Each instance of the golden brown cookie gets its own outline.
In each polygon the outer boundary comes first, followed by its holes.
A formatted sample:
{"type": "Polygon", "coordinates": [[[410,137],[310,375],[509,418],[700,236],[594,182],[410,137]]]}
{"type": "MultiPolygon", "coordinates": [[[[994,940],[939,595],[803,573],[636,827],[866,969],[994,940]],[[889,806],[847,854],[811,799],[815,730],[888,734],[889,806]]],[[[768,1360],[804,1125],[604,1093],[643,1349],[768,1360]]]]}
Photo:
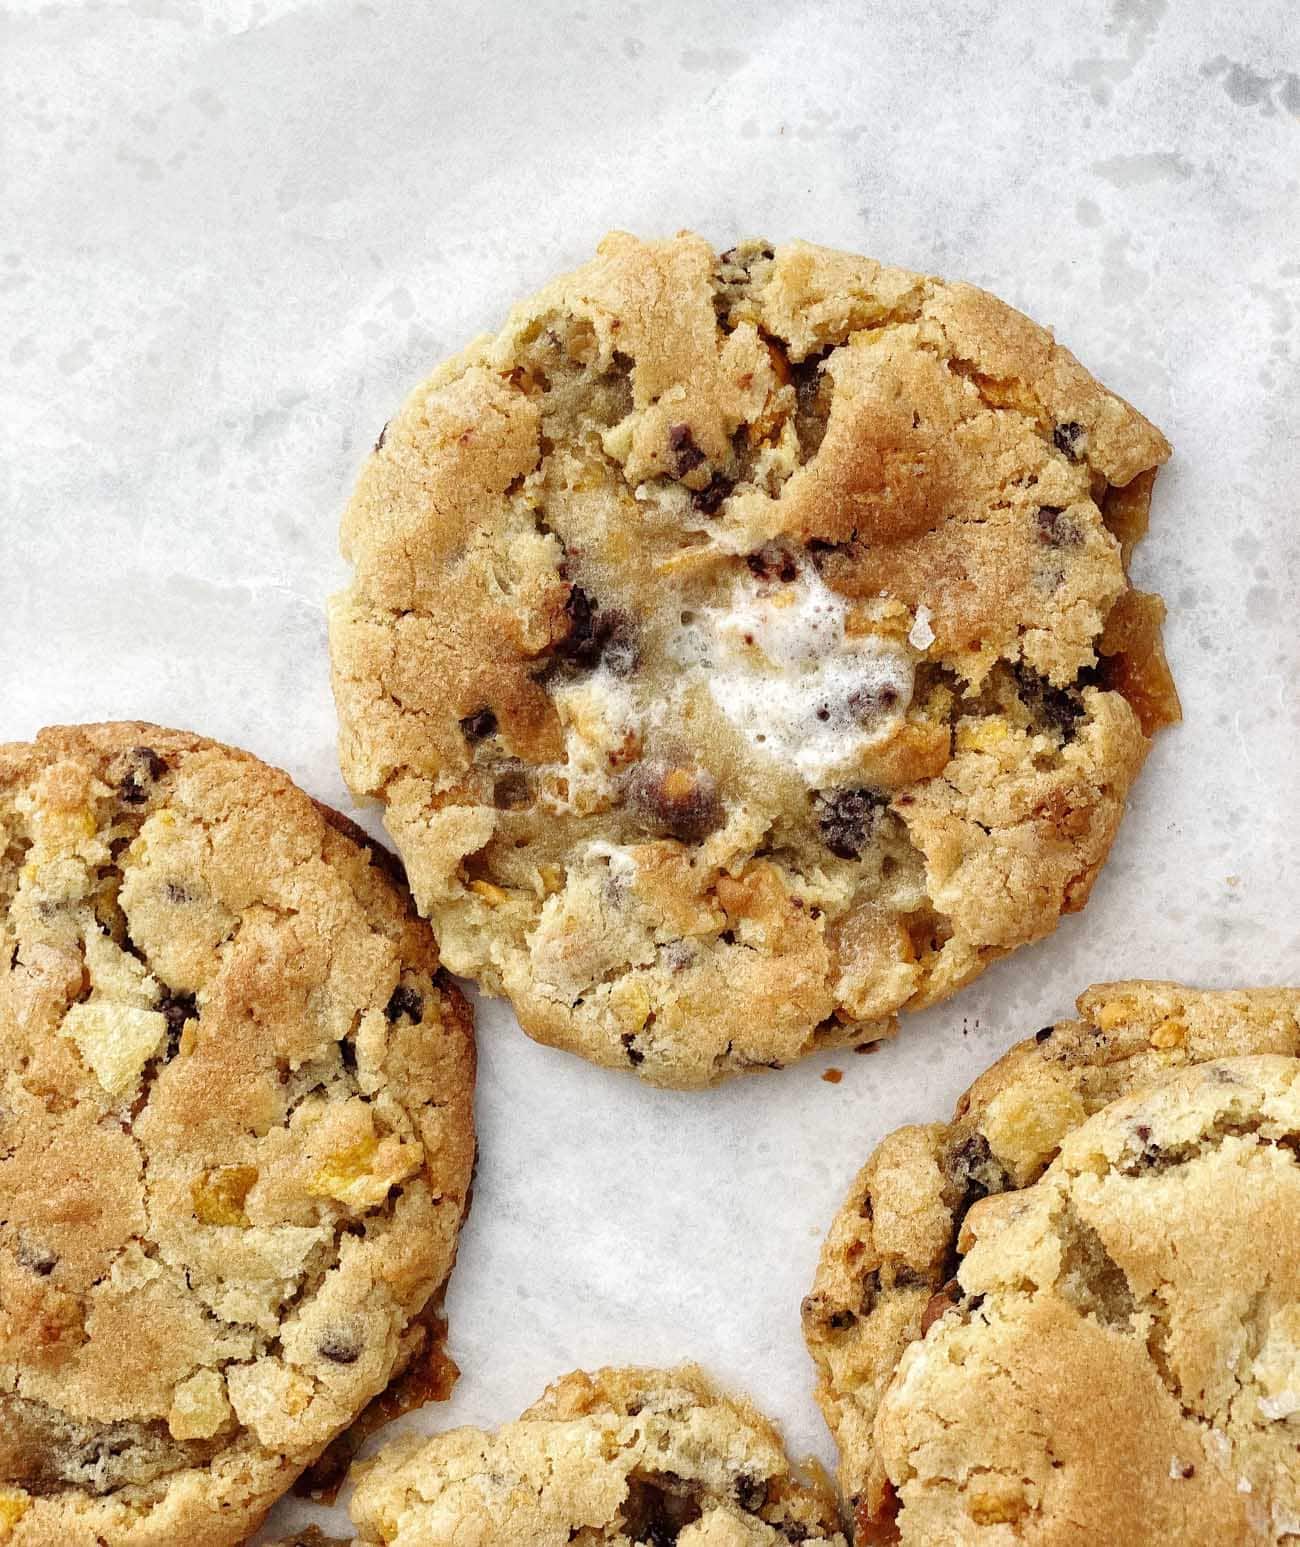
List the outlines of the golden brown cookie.
{"type": "Polygon", "coordinates": [[[904,1354],[875,1419],[876,1445],[901,1507],[894,1522],[902,1547],[979,1547],[992,1542],[1041,1547],[1219,1547],[1300,1542],[1300,1081],[1300,1059],[1269,1055],[1212,1061],[1116,1101],[1064,1138],[1060,1154],[1041,1181],[1022,1193],[978,1202],[966,1220],[955,1304],[904,1354]]]}
{"type": "Polygon", "coordinates": [[[1178,715],[1159,641],[1160,601],[1130,589],[1124,568],[1168,444],[1141,415],[1097,383],[1048,333],[988,294],[809,245],[747,243],[719,256],[692,234],[656,243],[613,234],[587,266],[555,281],[417,389],[381,435],[343,522],[354,582],[331,606],[331,644],[344,773],[356,794],[381,800],[421,909],[436,923],[448,965],[511,999],[528,1034],[659,1084],[688,1087],[891,1033],[899,1011],[934,1003],[1086,901],[1155,728],[1178,715]]]}
{"type": "Polygon", "coordinates": [[[879,1405],[909,1347],[924,1336],[963,1295],[959,1274],[967,1246],[962,1224],[979,1200],[1016,1199],[1040,1179],[1070,1133],[1108,1105],[1209,1060],[1256,1055],[1300,1056],[1300,990],[1198,991],[1167,983],[1127,982],[1096,985],[1078,998],[1079,1019],[1048,1027],[1011,1050],[963,1095],[952,1122],[900,1129],[885,1140],[858,1176],[827,1237],[812,1294],[804,1304],[804,1333],[818,1369],[817,1398],[840,1450],[840,1487],[856,1520],[859,1542],[897,1542],[895,1478],[889,1471],[878,1442],[879,1405]]]}
{"type": "Polygon", "coordinates": [[[341,1538],[327,1537],[317,1527],[309,1527],[304,1530],[296,1533],[289,1537],[281,1538],[267,1544],[267,1547],[351,1547],[350,1541],[341,1538]]]}
{"type": "Polygon", "coordinates": [[[830,1489],[800,1475],[790,1464],[776,1430],[747,1401],[721,1394],[697,1366],[671,1370],[607,1369],[590,1374],[577,1371],[554,1384],[519,1420],[493,1432],[463,1427],[429,1439],[405,1437],[363,1468],[351,1507],[363,1547],[601,1547],[790,1547],[845,1547],[830,1489]]]}
{"type": "Polygon", "coordinates": [[[391,861],[356,829],[252,757],[191,735],[139,723],[44,730],[33,745],[0,746],[0,1541],[11,1547],[219,1547],[243,1540],[300,1472],[424,1344],[424,1311],[436,1304],[453,1261],[473,1160],[471,1019],[391,861]]]}

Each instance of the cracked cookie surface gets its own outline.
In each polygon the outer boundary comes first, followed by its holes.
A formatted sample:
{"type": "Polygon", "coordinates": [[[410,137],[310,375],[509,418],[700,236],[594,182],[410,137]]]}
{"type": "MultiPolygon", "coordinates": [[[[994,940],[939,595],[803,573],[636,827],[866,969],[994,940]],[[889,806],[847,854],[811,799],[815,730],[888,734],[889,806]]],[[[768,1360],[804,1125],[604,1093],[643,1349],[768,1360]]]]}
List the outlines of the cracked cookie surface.
{"type": "MultiPolygon", "coordinates": [[[[900,1534],[898,1455],[882,1437],[894,1436],[910,1350],[940,1335],[936,1327],[953,1308],[972,1305],[966,1264],[972,1238],[1024,1204],[1051,1164],[1090,1119],[1099,1125],[1169,1080],[1220,1059],[1250,1067],[1260,1057],[1287,1068],[1300,1054],[1300,990],[1198,991],[1167,983],[1125,982],[1097,985],[1079,997],[1079,1018],[1046,1028],[1010,1051],[962,1097],[952,1122],[900,1129],[882,1143],[857,1178],[827,1237],[813,1291],[804,1304],[804,1333],[818,1369],[817,1397],[840,1450],[839,1481],[861,1542],[1093,1541],[1049,1534],[1050,1510],[1025,1511],[1021,1536],[988,1505],[981,1535],[974,1517],[939,1526],[919,1508],[913,1518],[914,1535],[900,1534]]],[[[1239,1227],[1229,1217],[1240,1201],[1225,1195],[1221,1270],[1225,1291],[1249,1271],[1233,1262],[1239,1227]]],[[[1144,1535],[1135,1524],[1136,1535],[1095,1538],[1116,1543],[1179,1539],[1144,1535]]],[[[1072,1480],[1103,1496],[1116,1482],[1098,1474],[1094,1484],[1072,1480]]],[[[1060,1290],[1054,1282],[1034,1290],[1051,1296],[1060,1290]]],[[[1023,1413],[1007,1432],[1024,1434],[1023,1413]]],[[[1123,1413],[1106,1421],[1123,1429],[1123,1413]]],[[[1095,1509],[1087,1521],[1108,1518],[1095,1509]]]]}
{"type": "Polygon", "coordinates": [[[509,997],[531,1036],[664,1085],[690,1087],[892,1032],[899,1011],[933,1003],[1085,903],[1154,730],[1178,714],[1159,640],[1161,602],[1129,587],[1125,567],[1168,444],[1140,414],[1098,384],[1048,333],[988,294],[809,245],[747,243],[719,257],[697,236],[647,243],[616,233],[588,266],[555,281],[416,390],[381,435],[342,524],[354,583],[331,604],[331,645],[344,774],[357,795],[377,798],[450,967],[509,997]]]}
{"type": "Polygon", "coordinates": [[[34,744],[0,746],[0,1540],[12,1547],[226,1547],[245,1538],[304,1467],[425,1344],[424,1312],[435,1305],[452,1264],[473,1161],[473,1038],[469,1007],[440,969],[434,936],[415,913],[395,865],[358,830],[251,756],[181,732],[133,723],[47,729],[34,744]]]}
{"type": "Polygon", "coordinates": [[[519,1420],[492,1432],[463,1427],[426,1440],[414,1437],[396,1442],[360,1471],[351,1511],[360,1533],[357,1547],[614,1547],[789,1547],[845,1547],[831,1490],[796,1473],[773,1426],[746,1401],[720,1393],[697,1366],[669,1370],[615,1369],[573,1373],[556,1382],[519,1420]]]}

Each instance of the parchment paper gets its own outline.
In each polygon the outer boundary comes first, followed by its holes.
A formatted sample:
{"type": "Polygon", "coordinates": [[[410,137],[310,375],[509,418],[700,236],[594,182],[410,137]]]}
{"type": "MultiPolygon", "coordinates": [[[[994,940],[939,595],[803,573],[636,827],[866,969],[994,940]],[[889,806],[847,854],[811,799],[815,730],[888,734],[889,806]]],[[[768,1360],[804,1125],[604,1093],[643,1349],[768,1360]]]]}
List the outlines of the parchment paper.
{"type": "MultiPolygon", "coordinates": [[[[690,225],[723,245],[746,233],[809,238],[982,283],[1051,326],[1106,383],[1139,404],[1174,440],[1136,579],[1164,593],[1187,723],[1159,740],[1091,906],[870,1057],[842,1054],[700,1096],[664,1095],[531,1044],[500,1002],[480,1006],[482,1168],[449,1299],[452,1352],[464,1371],[452,1401],[403,1421],[422,1429],[511,1418],[554,1376],[577,1365],[698,1359],[781,1421],[794,1451],[831,1458],[797,1324],[822,1234],[855,1169],[889,1127],[946,1113],[968,1081],[1014,1039],[1069,1011],[1074,993],[1097,978],[1146,974],[1220,985],[1300,981],[1296,609],[1300,582],[1297,303],[1300,298],[1300,17],[1291,0],[1227,7],[1204,0],[687,4],[242,0],[10,0],[5,14],[3,155],[8,211],[0,236],[5,503],[0,523],[0,739],[26,738],[45,722],[132,715],[195,728],[279,762],[318,797],[349,808],[334,759],[322,602],[343,580],[336,521],[362,455],[409,385],[553,272],[582,260],[611,225],[655,235],[690,225]]],[[[275,1525],[328,1517],[288,1501],[275,1525]]]]}

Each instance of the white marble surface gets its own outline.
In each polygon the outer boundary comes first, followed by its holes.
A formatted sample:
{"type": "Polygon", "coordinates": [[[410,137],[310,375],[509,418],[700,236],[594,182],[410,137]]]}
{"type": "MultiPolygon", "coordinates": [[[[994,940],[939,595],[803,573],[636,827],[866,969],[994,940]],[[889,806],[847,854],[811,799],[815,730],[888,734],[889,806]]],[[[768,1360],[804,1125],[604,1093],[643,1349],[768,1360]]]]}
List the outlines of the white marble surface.
{"type": "MultiPolygon", "coordinates": [[[[362,453],[410,383],[549,273],[584,258],[605,228],[807,237],[983,283],[1054,327],[1090,367],[1162,424],[1178,453],[1161,481],[1137,578],[1165,592],[1187,723],[1159,741],[1091,907],[870,1058],[842,1056],[692,1098],[657,1093],[528,1043],[499,1003],[482,1010],[481,1174],[450,1297],[451,1347],[464,1372],[451,1404],[410,1420],[427,1427],[511,1417],[554,1375],[578,1364],[698,1357],[781,1419],[796,1450],[830,1456],[797,1326],[821,1234],[854,1170],[887,1127],[944,1113],[967,1080],[1016,1037],[1067,1011],[1077,989],[1107,975],[1166,975],[1212,984],[1300,981],[1300,870],[1296,862],[1300,562],[1297,304],[1300,300],[1300,15],[1292,0],[1061,0],[710,4],[348,0],[7,0],[4,55],[6,215],[0,232],[5,500],[0,517],[0,738],[24,738],[45,722],[132,715],[193,727],[282,763],[316,795],[345,804],[334,759],[321,600],[342,581],[335,523],[362,453]],[[830,1061],[846,1069],[838,1087],[819,1079],[830,1061]]],[[[314,1513],[288,1503],[278,1524],[314,1513]]]]}

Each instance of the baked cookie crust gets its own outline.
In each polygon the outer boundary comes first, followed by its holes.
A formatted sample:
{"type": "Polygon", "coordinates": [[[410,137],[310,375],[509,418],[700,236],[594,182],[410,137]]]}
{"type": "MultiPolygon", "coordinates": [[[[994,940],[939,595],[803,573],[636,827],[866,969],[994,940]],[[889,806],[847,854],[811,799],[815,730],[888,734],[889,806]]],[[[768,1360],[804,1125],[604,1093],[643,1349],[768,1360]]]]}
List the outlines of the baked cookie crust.
{"type": "Polygon", "coordinates": [[[474,1157],[472,1020],[388,855],[253,756],[181,732],[130,723],[57,728],[0,750],[0,1534],[7,1547],[225,1547],[244,1540],[308,1463],[422,1347],[425,1309],[437,1300],[452,1265],[474,1157]]]}
{"type": "Polygon", "coordinates": [[[1050,334],[987,293],[806,244],[745,243],[720,255],[693,234],[654,243],[615,233],[591,262],[515,308],[503,329],[436,370],[384,429],[342,522],[353,584],[331,604],[330,635],[344,774],[357,796],[377,798],[450,967],[509,997],[530,1036],[664,1086],[692,1087],[892,1033],[899,1012],[936,1002],[1085,903],[1154,730],[1179,712],[1158,636],[1163,604],[1129,586],[1125,566],[1169,445],[1139,413],[1094,380],[1050,334]]]}
{"type": "MultiPolygon", "coordinates": [[[[805,1337],[818,1370],[817,1398],[840,1451],[839,1482],[861,1542],[898,1542],[896,1486],[879,1444],[881,1404],[908,1353],[966,1294],[962,1269],[969,1244],[967,1220],[975,1207],[1017,1206],[1024,1191],[1036,1185],[1072,1134],[1097,1113],[1210,1061],[1273,1055],[1283,1061],[1300,1057],[1300,990],[1199,991],[1168,983],[1134,981],[1096,985],[1078,999],[1079,1018],[1048,1027],[1013,1048],[963,1095],[952,1121],[902,1129],[887,1137],[858,1175],[827,1236],[812,1292],[802,1307],[805,1337]]],[[[1235,1269],[1228,1259],[1223,1268],[1226,1282],[1235,1269]]]]}

